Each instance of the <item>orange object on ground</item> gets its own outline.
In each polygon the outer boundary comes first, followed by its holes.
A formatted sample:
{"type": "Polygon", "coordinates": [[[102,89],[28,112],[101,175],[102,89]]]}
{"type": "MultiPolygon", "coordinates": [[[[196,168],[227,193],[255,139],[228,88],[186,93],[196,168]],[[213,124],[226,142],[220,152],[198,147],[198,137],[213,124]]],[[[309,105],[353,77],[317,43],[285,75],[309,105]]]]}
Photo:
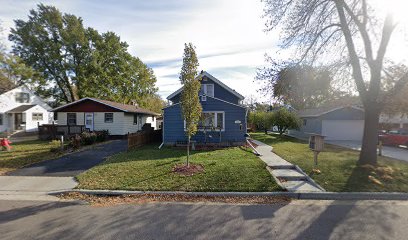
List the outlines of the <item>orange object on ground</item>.
{"type": "Polygon", "coordinates": [[[4,149],[8,151],[12,148],[10,145],[12,142],[7,139],[8,138],[3,138],[0,142],[0,146],[4,149]]]}

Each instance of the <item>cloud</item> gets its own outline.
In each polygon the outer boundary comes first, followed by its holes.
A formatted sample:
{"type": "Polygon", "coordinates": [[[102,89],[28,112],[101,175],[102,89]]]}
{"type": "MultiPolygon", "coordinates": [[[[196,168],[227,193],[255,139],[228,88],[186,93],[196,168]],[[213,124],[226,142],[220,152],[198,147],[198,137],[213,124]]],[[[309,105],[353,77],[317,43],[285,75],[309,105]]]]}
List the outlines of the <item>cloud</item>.
{"type": "MultiPolygon", "coordinates": [[[[128,1],[100,0],[88,1],[72,0],[58,1],[42,0],[44,4],[54,5],[63,12],[71,13],[83,18],[85,26],[94,28],[101,32],[112,31],[116,33],[129,44],[129,52],[138,57],[154,70],[158,80],[159,94],[165,97],[180,87],[178,76],[181,66],[184,43],[191,42],[195,45],[200,64],[200,68],[209,72],[242,94],[256,94],[256,87],[253,82],[257,67],[264,65],[264,52],[275,50],[278,35],[264,33],[264,21],[261,17],[263,5],[260,1],[246,0],[176,0],[128,1]]],[[[13,27],[13,19],[26,19],[30,9],[34,8],[38,2],[34,0],[19,1],[1,0],[0,16],[5,23],[4,27],[13,27]]]]}

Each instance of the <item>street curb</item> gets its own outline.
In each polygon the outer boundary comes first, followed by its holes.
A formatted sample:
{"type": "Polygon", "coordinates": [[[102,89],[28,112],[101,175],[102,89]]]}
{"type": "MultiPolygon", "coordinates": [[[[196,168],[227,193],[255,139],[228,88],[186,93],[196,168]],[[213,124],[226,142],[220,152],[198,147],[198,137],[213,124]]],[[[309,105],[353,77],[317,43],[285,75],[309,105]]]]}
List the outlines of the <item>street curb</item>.
{"type": "Polygon", "coordinates": [[[98,190],[77,189],[53,192],[47,194],[54,195],[75,192],[92,195],[110,196],[133,195],[149,194],[170,195],[206,196],[214,197],[218,197],[222,196],[227,197],[264,197],[266,196],[271,197],[287,197],[292,199],[305,200],[408,200],[408,193],[403,193],[393,192],[389,193],[383,192],[333,192],[193,192],[171,191],[136,191],[114,190],[98,190]]]}

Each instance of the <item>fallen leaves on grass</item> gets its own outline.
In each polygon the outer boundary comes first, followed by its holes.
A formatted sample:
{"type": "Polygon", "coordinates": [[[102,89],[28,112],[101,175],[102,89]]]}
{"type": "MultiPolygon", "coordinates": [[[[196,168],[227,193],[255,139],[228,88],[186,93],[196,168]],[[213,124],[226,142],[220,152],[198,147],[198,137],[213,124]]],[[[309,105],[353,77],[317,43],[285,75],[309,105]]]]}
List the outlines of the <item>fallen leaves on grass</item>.
{"type": "Polygon", "coordinates": [[[371,182],[375,183],[375,184],[383,186],[383,183],[379,180],[373,176],[369,175],[368,178],[371,182]]]}
{"type": "Polygon", "coordinates": [[[199,173],[204,171],[204,166],[201,164],[192,164],[190,163],[189,165],[183,164],[178,164],[173,167],[172,170],[173,173],[178,173],[176,174],[187,176],[191,176],[197,173],[199,173]]]}
{"type": "Polygon", "coordinates": [[[203,202],[222,203],[245,204],[266,204],[287,203],[291,201],[291,199],[286,197],[266,196],[210,196],[198,195],[176,194],[156,194],[150,193],[126,195],[111,196],[107,195],[92,195],[75,192],[68,193],[59,195],[60,198],[73,200],[72,199],[85,201],[94,206],[109,206],[121,204],[141,204],[155,202],[203,202]]]}
{"type": "Polygon", "coordinates": [[[371,175],[368,177],[370,181],[378,185],[383,185],[383,184],[378,178],[379,178],[383,180],[388,181],[394,180],[395,179],[391,176],[399,170],[397,169],[393,169],[392,167],[388,166],[375,166],[368,164],[366,164],[361,166],[363,168],[369,170],[371,175]],[[375,177],[373,176],[377,176],[377,179],[376,177],[375,177]]]}

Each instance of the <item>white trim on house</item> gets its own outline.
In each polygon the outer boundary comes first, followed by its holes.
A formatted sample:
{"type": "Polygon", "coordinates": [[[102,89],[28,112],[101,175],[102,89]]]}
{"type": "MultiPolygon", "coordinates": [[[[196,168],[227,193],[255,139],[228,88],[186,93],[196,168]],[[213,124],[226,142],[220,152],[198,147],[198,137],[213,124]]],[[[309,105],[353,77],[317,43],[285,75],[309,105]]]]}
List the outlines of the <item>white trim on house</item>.
{"type": "MultiPolygon", "coordinates": [[[[207,72],[205,71],[201,72],[196,78],[202,78],[204,75],[218,84],[226,90],[237,97],[241,100],[245,99],[244,98],[244,96],[243,96],[223,83],[219,80],[207,72]]],[[[178,94],[182,91],[183,87],[181,87],[176,91],[169,95],[166,99],[169,100],[178,94]]]]}
{"type": "Polygon", "coordinates": [[[173,104],[165,107],[161,109],[163,110],[167,108],[174,107],[172,106],[178,105],[181,103],[180,102],[173,104]]]}
{"type": "MultiPolygon", "coordinates": [[[[214,111],[208,110],[210,111],[202,111],[202,113],[214,113],[214,122],[216,126],[217,124],[218,117],[217,115],[218,113],[222,113],[223,117],[223,120],[221,132],[225,132],[225,121],[226,123],[225,115],[225,111],[214,111]]],[[[197,125],[197,131],[203,132],[205,131],[205,129],[199,128],[197,125]]],[[[184,131],[186,131],[186,122],[184,119],[183,123],[184,121],[183,127],[184,125],[184,131]]],[[[215,127],[216,130],[215,131],[219,132],[219,130],[215,127]]],[[[209,131],[210,130],[206,130],[207,131],[209,131]]]]}
{"type": "Polygon", "coordinates": [[[203,95],[207,96],[211,96],[214,97],[215,93],[214,84],[201,84],[203,91],[203,95]],[[208,86],[212,86],[212,93],[210,94],[208,94],[208,86]]]}
{"type": "Polygon", "coordinates": [[[207,96],[208,97],[212,98],[216,100],[224,102],[232,105],[246,109],[248,109],[244,106],[240,105],[229,102],[215,97],[207,96]]]}

